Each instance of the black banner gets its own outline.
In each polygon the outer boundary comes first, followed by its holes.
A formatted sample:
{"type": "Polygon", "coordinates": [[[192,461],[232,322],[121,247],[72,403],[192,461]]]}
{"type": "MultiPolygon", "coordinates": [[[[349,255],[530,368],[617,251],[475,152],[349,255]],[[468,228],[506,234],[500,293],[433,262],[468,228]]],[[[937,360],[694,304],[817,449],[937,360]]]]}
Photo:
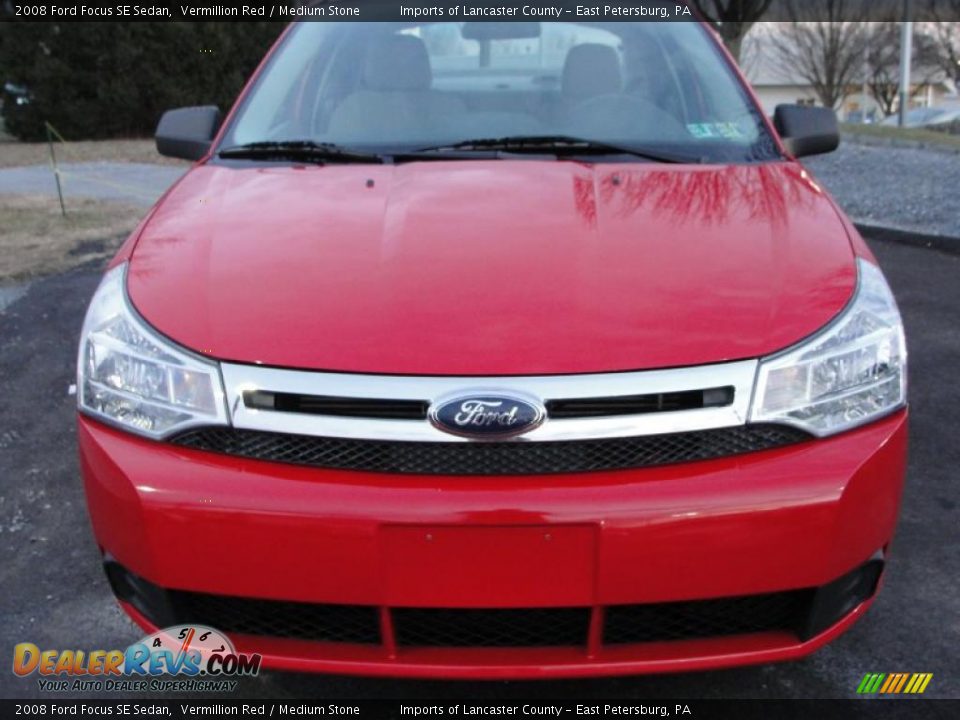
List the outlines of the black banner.
{"type": "MultiPolygon", "coordinates": [[[[147,0],[140,2],[125,0],[0,0],[0,17],[19,21],[64,22],[105,21],[213,21],[226,20],[283,22],[298,21],[540,21],[689,21],[698,17],[700,7],[712,14],[718,9],[713,0],[429,0],[316,0],[277,2],[251,0],[247,2],[179,0],[147,0]]],[[[763,9],[762,14],[739,19],[750,21],[842,21],[863,22],[900,20],[907,16],[914,21],[960,21],[960,3],[956,0],[772,0],[767,4],[743,1],[743,5],[763,9]]],[[[725,3],[734,8],[737,3],[725,3]]]]}
{"type": "Polygon", "coordinates": [[[106,718],[186,718],[209,717],[279,718],[325,717],[350,718],[444,718],[515,718],[533,720],[545,718],[672,718],[679,720],[824,720],[862,718],[885,720],[912,718],[935,720],[960,717],[960,700],[923,700],[918,698],[911,700],[691,700],[633,700],[623,701],[586,699],[581,702],[541,700],[494,702],[435,700],[313,700],[309,701],[179,700],[116,700],[26,701],[0,700],[1,717],[38,718],[67,717],[106,718]]]}

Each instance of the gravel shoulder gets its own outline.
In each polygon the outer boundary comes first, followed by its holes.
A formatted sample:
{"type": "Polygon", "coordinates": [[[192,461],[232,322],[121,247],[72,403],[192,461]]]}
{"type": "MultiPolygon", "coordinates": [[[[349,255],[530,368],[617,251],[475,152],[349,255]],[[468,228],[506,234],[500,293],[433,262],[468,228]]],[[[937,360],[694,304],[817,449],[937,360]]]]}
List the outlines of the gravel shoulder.
{"type": "Polygon", "coordinates": [[[829,191],[853,220],[858,223],[955,238],[960,242],[960,154],[913,148],[883,147],[844,143],[839,150],[831,154],[810,158],[803,163],[829,191]]]}

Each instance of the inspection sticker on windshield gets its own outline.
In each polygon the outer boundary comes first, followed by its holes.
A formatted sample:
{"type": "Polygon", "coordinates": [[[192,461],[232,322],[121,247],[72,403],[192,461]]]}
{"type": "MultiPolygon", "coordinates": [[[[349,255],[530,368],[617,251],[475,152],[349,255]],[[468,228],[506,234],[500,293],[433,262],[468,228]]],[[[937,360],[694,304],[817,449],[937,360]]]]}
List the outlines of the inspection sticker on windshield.
{"type": "Polygon", "coordinates": [[[737,123],[729,122],[723,122],[721,123],[696,123],[688,124],[687,128],[692,135],[699,139],[711,139],[715,138],[737,140],[745,137],[744,133],[737,123]]]}

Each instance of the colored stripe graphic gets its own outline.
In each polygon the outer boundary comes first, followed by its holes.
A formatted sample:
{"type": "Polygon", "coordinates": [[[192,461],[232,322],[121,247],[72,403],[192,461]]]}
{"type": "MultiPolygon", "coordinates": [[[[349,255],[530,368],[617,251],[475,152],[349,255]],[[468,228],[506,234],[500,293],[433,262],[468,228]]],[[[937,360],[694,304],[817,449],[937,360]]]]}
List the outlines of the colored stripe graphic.
{"type": "Polygon", "coordinates": [[[876,693],[883,694],[923,694],[933,677],[933,673],[866,673],[855,691],[859,694],[872,694],[876,693]]]}
{"type": "Polygon", "coordinates": [[[891,689],[891,692],[900,693],[904,685],[907,681],[910,676],[906,673],[902,673],[900,678],[895,687],[891,689]]]}
{"type": "Polygon", "coordinates": [[[876,692],[885,677],[885,674],[879,673],[867,673],[864,677],[860,685],[857,690],[857,693],[864,694],[871,694],[876,692]]]}
{"type": "Polygon", "coordinates": [[[888,676],[886,680],[879,690],[880,693],[886,693],[891,690],[892,686],[893,688],[899,680],[901,674],[893,673],[888,676]]]}
{"type": "Polygon", "coordinates": [[[919,685],[919,687],[915,687],[913,691],[915,693],[923,693],[926,689],[927,686],[933,677],[933,673],[924,673],[926,674],[921,674],[923,678],[922,682],[919,685]]]}

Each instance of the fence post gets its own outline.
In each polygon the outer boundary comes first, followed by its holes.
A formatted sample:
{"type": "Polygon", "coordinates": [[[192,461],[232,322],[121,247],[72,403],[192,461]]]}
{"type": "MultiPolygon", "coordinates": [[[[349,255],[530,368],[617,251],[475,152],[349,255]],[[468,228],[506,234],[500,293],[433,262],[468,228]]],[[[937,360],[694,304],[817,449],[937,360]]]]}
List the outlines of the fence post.
{"type": "Polygon", "coordinates": [[[58,166],[56,160],[53,143],[53,137],[51,131],[51,127],[49,123],[45,122],[45,127],[47,138],[52,170],[54,174],[62,216],[65,217],[66,215],[64,200],[62,192],[60,176],[58,166]]]}

